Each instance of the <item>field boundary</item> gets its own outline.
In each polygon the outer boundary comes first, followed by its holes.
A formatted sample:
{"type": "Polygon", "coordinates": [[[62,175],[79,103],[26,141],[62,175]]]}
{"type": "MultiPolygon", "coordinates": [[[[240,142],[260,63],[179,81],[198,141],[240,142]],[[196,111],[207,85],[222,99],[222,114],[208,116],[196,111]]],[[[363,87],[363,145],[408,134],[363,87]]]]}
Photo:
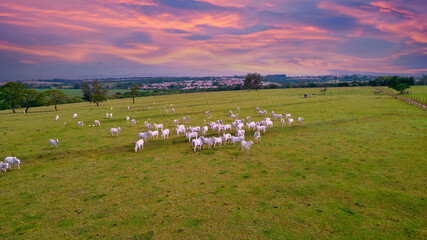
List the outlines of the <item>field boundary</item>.
{"type": "Polygon", "coordinates": [[[374,88],[378,90],[394,97],[395,98],[396,98],[400,99],[409,103],[417,106],[424,109],[427,109],[427,105],[422,104],[413,100],[412,99],[403,97],[392,93],[381,88],[375,87],[374,88]]]}

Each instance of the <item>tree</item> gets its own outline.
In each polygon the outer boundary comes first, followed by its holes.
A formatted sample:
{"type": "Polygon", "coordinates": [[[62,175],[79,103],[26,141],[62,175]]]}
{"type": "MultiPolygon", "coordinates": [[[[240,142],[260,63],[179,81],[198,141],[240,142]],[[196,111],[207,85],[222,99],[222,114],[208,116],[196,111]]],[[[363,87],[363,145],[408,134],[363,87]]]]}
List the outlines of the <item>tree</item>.
{"type": "Polygon", "coordinates": [[[44,104],[41,101],[43,97],[43,94],[31,89],[23,89],[22,92],[21,97],[21,101],[23,106],[26,107],[25,112],[26,113],[27,113],[29,108],[31,107],[40,106],[44,104]]]}
{"type": "Polygon", "coordinates": [[[62,91],[56,90],[47,90],[49,91],[45,91],[44,94],[48,99],[48,105],[52,104],[55,105],[55,111],[57,111],[57,104],[64,102],[66,102],[66,96],[62,91]]]}
{"type": "Polygon", "coordinates": [[[98,107],[100,102],[107,101],[106,95],[108,90],[102,88],[102,85],[98,82],[97,78],[96,80],[95,78],[90,86],[88,83],[83,83],[81,87],[82,89],[83,95],[83,99],[92,103],[93,102],[97,104],[98,107]]]}
{"type": "Polygon", "coordinates": [[[130,94],[133,99],[133,103],[135,103],[135,96],[137,95],[139,86],[138,84],[134,84],[130,94]]]}
{"type": "Polygon", "coordinates": [[[250,89],[255,89],[256,91],[262,87],[262,78],[260,74],[256,73],[248,73],[245,78],[243,82],[243,86],[249,90],[250,89]]]}
{"type": "Polygon", "coordinates": [[[397,90],[395,91],[400,91],[400,94],[403,94],[404,90],[408,89],[412,85],[414,85],[414,79],[413,77],[407,78],[401,78],[397,76],[392,76],[388,81],[388,87],[397,90]]]}
{"type": "Polygon", "coordinates": [[[107,99],[105,95],[101,94],[92,94],[90,100],[91,104],[93,102],[97,104],[98,107],[99,105],[99,103],[105,101],[107,101],[107,99]]]}
{"type": "Polygon", "coordinates": [[[82,91],[83,95],[83,99],[86,101],[90,101],[91,95],[91,88],[89,84],[87,83],[83,83],[81,86],[82,91]]]}
{"type": "Polygon", "coordinates": [[[0,88],[0,100],[1,100],[12,108],[13,113],[15,113],[15,108],[17,108],[20,106],[20,102],[22,97],[22,92],[25,88],[25,87],[22,83],[16,82],[8,82],[0,88]]]}

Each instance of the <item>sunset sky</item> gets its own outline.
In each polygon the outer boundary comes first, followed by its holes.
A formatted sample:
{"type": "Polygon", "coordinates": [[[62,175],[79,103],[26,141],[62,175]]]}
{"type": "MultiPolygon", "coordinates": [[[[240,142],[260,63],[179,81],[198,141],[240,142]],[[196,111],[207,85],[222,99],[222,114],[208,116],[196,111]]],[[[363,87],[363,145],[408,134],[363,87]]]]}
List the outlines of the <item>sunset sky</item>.
{"type": "Polygon", "coordinates": [[[0,80],[18,80],[64,78],[78,79],[91,78],[146,76],[220,76],[258,72],[262,74],[311,75],[340,74],[379,74],[388,73],[411,74],[427,74],[427,0],[366,1],[362,0],[337,1],[305,0],[129,0],[0,0],[0,80]]]}

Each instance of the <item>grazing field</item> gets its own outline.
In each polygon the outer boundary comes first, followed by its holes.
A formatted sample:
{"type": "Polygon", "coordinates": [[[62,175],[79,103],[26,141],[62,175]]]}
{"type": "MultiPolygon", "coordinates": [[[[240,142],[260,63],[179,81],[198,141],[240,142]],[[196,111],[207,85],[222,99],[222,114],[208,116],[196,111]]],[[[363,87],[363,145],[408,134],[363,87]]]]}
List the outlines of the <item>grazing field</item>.
{"type": "MultiPolygon", "coordinates": [[[[12,114],[10,110],[0,112],[0,151],[2,158],[13,154],[22,160],[21,169],[12,170],[0,175],[0,239],[200,239],[402,239],[411,238],[426,239],[427,112],[383,94],[374,95],[374,88],[329,88],[325,95],[320,95],[320,89],[285,89],[275,90],[198,93],[137,98],[135,104],[131,104],[132,99],[110,100],[97,107],[93,104],[83,103],[62,105],[56,113],[52,107],[35,108],[28,114],[12,114]],[[240,107],[239,118],[250,116],[256,121],[263,119],[255,112],[255,107],[278,113],[291,113],[295,121],[300,116],[304,118],[303,126],[281,127],[279,120],[274,120],[275,127],[262,136],[261,143],[252,145],[249,154],[242,154],[238,147],[226,146],[194,153],[187,140],[172,133],[169,140],[149,140],[142,152],[133,152],[138,132],[144,131],[143,122],[162,123],[172,131],[173,119],[189,116],[191,126],[204,125],[204,110],[210,110],[213,120],[221,119],[230,123],[228,111],[237,112],[236,107],[240,107]],[[109,128],[121,126],[122,130],[119,137],[109,137],[109,128]],[[49,138],[59,139],[58,150],[49,150],[49,138]],[[136,127],[126,124],[125,116],[137,119],[136,127]],[[177,113],[166,115],[164,107],[171,109],[172,103],[177,113]],[[102,127],[88,127],[96,119],[100,120],[102,127]],[[113,119],[105,119],[106,112],[113,113],[113,119]],[[77,121],[84,121],[84,127],[77,127],[77,121]],[[79,113],[78,119],[71,119],[73,113],[79,113]],[[310,93],[307,99],[302,96],[305,92],[310,93]],[[53,120],[58,113],[60,117],[58,121],[53,120]]],[[[253,132],[248,132],[246,137],[253,140],[253,132]]]]}
{"type": "MultiPolygon", "coordinates": [[[[74,97],[78,96],[81,97],[83,96],[82,91],[81,89],[56,89],[63,92],[69,97],[74,97]]],[[[120,89],[109,89],[107,93],[107,95],[113,95],[119,92],[123,93],[130,92],[130,90],[120,89]]],[[[38,92],[44,92],[52,89],[33,89],[36,90],[38,92]]]]}
{"type": "MultiPolygon", "coordinates": [[[[408,91],[410,93],[402,95],[404,97],[409,98],[418,102],[422,104],[427,105],[427,86],[411,86],[410,88],[405,91],[408,91]]],[[[395,94],[399,94],[400,92],[393,89],[387,87],[383,87],[383,89],[395,94]]]]}

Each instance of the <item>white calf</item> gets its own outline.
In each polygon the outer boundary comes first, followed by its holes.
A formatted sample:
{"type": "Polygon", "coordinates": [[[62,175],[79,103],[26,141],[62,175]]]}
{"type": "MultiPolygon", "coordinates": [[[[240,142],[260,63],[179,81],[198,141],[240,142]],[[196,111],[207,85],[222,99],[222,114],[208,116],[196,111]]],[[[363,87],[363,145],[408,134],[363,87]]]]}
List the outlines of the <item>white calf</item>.
{"type": "Polygon", "coordinates": [[[289,118],[288,120],[288,124],[290,128],[293,122],[294,122],[293,118],[289,118]]]}
{"type": "Polygon", "coordinates": [[[258,143],[258,140],[261,141],[261,136],[259,131],[258,131],[254,133],[254,138],[257,143],[258,143]]]}
{"type": "Polygon", "coordinates": [[[129,125],[130,117],[128,116],[126,116],[126,120],[129,125]]]}
{"type": "Polygon", "coordinates": [[[291,118],[291,114],[285,114],[285,119],[291,118]]]}
{"type": "Polygon", "coordinates": [[[167,136],[167,139],[169,139],[170,132],[169,129],[164,129],[166,130],[161,130],[161,135],[163,139],[164,141],[167,136]]]}
{"type": "Polygon", "coordinates": [[[301,117],[300,118],[299,116],[298,121],[300,125],[301,127],[302,125],[302,123],[304,119],[301,117]]]}
{"type": "Polygon", "coordinates": [[[246,141],[242,141],[241,144],[242,154],[244,151],[244,149],[246,149],[246,153],[248,153],[250,148],[253,143],[251,140],[247,142],[246,141]]]}
{"type": "Polygon", "coordinates": [[[281,125],[283,128],[285,121],[285,119],[283,118],[281,118],[281,125]]]}
{"type": "Polygon", "coordinates": [[[135,143],[135,147],[134,151],[137,152],[138,150],[142,151],[143,149],[144,141],[145,140],[141,139],[139,140],[135,143]]]}
{"type": "Polygon", "coordinates": [[[54,140],[55,139],[50,139],[49,141],[51,150],[54,145],[56,149],[57,148],[59,140],[58,139],[54,140]]]}
{"type": "Polygon", "coordinates": [[[77,115],[79,114],[75,113],[73,114],[73,118],[75,118],[79,116],[77,115]]]}
{"type": "Polygon", "coordinates": [[[60,119],[59,118],[59,115],[57,115],[55,119],[56,120],[60,119]]]}
{"type": "Polygon", "coordinates": [[[121,128],[119,127],[117,128],[111,128],[110,131],[112,137],[115,132],[117,136],[119,136],[121,128]]]}
{"type": "Polygon", "coordinates": [[[16,158],[17,157],[6,157],[4,160],[5,163],[8,163],[10,168],[16,166],[18,166],[18,169],[20,169],[20,164],[21,160],[16,158]]]}

